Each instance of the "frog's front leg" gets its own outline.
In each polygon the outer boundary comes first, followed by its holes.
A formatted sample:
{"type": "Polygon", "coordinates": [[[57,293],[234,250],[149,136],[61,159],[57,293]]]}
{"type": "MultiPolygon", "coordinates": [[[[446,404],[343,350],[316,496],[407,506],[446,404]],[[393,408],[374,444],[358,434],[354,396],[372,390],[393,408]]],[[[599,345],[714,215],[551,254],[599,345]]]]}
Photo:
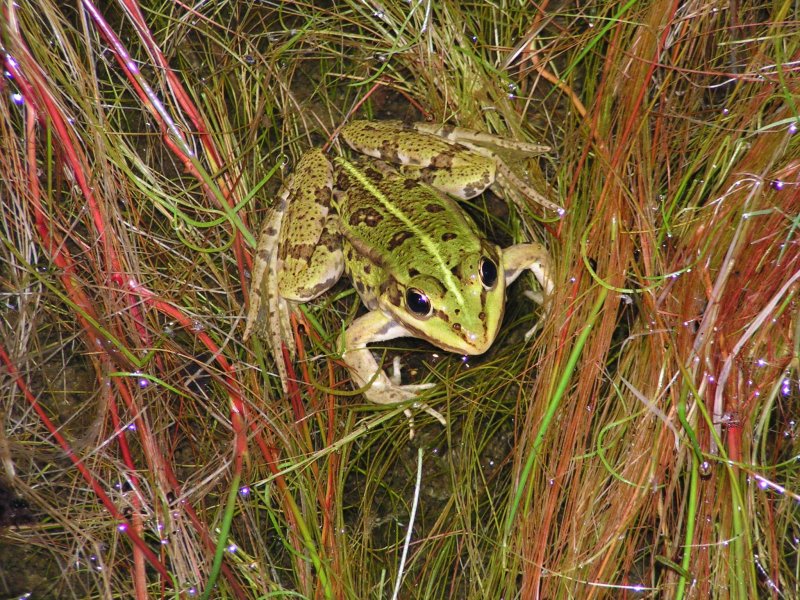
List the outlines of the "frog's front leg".
{"type": "MultiPolygon", "coordinates": [[[[503,252],[503,266],[507,285],[514,281],[526,270],[530,270],[534,275],[541,286],[543,294],[538,294],[531,292],[526,292],[527,296],[539,304],[544,305],[545,314],[549,311],[551,298],[554,287],[551,261],[546,249],[541,243],[534,242],[520,244],[506,248],[503,252]]],[[[526,333],[525,339],[529,338],[539,326],[539,322],[526,333]]]]}
{"type": "MultiPolygon", "coordinates": [[[[414,335],[379,310],[374,310],[355,320],[342,335],[344,346],[343,359],[356,386],[363,389],[365,399],[378,404],[395,404],[409,401],[416,397],[420,391],[431,388],[436,384],[400,385],[393,383],[380,367],[366,345],[370,343],[414,335]]],[[[423,410],[438,420],[443,426],[448,422],[440,413],[423,403],[418,403],[416,407],[423,410]]],[[[410,411],[405,412],[410,416],[410,411]]]]}

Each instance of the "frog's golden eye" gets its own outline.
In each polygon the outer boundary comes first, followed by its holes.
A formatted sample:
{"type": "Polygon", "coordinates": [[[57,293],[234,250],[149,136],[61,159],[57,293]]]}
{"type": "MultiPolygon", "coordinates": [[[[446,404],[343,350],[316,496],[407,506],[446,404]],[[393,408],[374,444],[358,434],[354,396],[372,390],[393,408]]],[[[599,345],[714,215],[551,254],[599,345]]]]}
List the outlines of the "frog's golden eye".
{"type": "Polygon", "coordinates": [[[479,271],[482,283],[486,289],[492,289],[497,281],[498,274],[497,265],[490,259],[486,257],[482,257],[479,266],[479,271]]]}
{"type": "Polygon", "coordinates": [[[420,317],[428,317],[432,312],[432,307],[429,297],[420,290],[416,288],[408,288],[405,295],[406,303],[407,306],[411,312],[420,317]]]}

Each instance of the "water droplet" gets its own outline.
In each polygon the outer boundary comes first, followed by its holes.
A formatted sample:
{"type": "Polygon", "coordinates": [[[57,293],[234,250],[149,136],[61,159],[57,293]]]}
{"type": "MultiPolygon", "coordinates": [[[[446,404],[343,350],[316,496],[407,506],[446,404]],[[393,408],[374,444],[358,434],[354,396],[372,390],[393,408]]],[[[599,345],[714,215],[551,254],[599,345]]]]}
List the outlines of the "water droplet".
{"type": "Polygon", "coordinates": [[[137,371],[133,374],[138,377],[138,378],[137,382],[140,389],[144,389],[148,387],[150,383],[149,379],[145,377],[141,377],[142,374],[141,371],[137,371]]]}

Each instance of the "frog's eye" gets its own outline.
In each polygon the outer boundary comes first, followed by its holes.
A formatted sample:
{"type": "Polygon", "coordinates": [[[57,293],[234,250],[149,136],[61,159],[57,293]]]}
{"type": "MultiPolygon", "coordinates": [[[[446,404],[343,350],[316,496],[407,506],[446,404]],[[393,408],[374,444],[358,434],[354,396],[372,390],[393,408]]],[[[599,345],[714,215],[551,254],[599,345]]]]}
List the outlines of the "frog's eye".
{"type": "Polygon", "coordinates": [[[406,304],[410,311],[421,317],[426,317],[430,315],[432,310],[431,302],[425,293],[416,288],[408,288],[405,295],[406,297],[406,304]]]}
{"type": "Polygon", "coordinates": [[[479,266],[479,271],[482,283],[486,289],[492,289],[497,281],[498,274],[497,265],[492,260],[486,257],[482,257],[479,266]]]}

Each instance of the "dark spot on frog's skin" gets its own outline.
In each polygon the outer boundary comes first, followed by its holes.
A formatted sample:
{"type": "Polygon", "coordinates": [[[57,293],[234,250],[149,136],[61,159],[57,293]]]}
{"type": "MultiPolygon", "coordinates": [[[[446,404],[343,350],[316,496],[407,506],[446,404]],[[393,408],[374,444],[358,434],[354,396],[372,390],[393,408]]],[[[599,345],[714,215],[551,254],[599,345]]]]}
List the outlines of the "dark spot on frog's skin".
{"type": "Polygon", "coordinates": [[[400,291],[397,286],[391,285],[393,286],[387,286],[383,292],[390,304],[396,306],[401,306],[401,297],[400,291]]]}
{"type": "Polygon", "coordinates": [[[417,182],[411,179],[404,179],[403,184],[403,185],[406,190],[410,190],[413,189],[418,186],[417,182]]]}
{"type": "Polygon", "coordinates": [[[375,332],[376,337],[380,337],[386,334],[395,326],[394,322],[391,321],[387,323],[382,327],[375,332]]]}
{"type": "Polygon", "coordinates": [[[431,161],[430,166],[437,169],[448,168],[452,166],[453,162],[453,156],[455,153],[454,149],[449,151],[444,152],[434,157],[431,161]]]}
{"type": "Polygon", "coordinates": [[[363,167],[362,171],[367,178],[373,181],[379,180],[383,178],[383,174],[375,168],[367,167],[363,167]]]}
{"type": "Polygon", "coordinates": [[[445,232],[441,237],[442,242],[447,242],[452,240],[456,238],[457,234],[453,232],[445,232]]]}
{"type": "Polygon", "coordinates": [[[430,204],[426,205],[425,210],[429,213],[437,213],[442,212],[446,209],[443,205],[435,203],[428,203],[430,204]]]}
{"type": "Polygon", "coordinates": [[[356,279],[353,283],[356,290],[359,294],[360,295],[364,293],[365,287],[363,283],[356,279]]]}
{"type": "Polygon", "coordinates": [[[278,233],[277,229],[273,226],[268,226],[264,231],[264,233],[268,236],[273,237],[278,233]]]}
{"type": "Polygon", "coordinates": [[[375,209],[367,207],[363,207],[358,209],[350,215],[349,222],[350,226],[356,227],[363,224],[369,227],[374,227],[382,221],[383,215],[375,209]]]}
{"type": "Polygon", "coordinates": [[[341,171],[338,175],[335,185],[336,189],[340,192],[343,192],[348,190],[350,186],[350,180],[345,171],[341,171]]]}
{"type": "Polygon", "coordinates": [[[404,243],[407,240],[413,236],[412,232],[406,230],[402,230],[395,233],[390,239],[387,246],[389,250],[393,250],[404,243]]]}
{"type": "Polygon", "coordinates": [[[446,323],[450,323],[450,318],[446,311],[436,310],[435,312],[435,316],[442,321],[446,323]]]}
{"type": "Polygon", "coordinates": [[[478,316],[479,320],[484,321],[486,320],[486,313],[482,311],[481,311],[478,316]]]}
{"type": "Polygon", "coordinates": [[[325,241],[320,243],[320,246],[324,247],[328,251],[332,252],[336,251],[339,247],[339,245],[335,239],[328,239],[325,241]]]}
{"type": "Polygon", "coordinates": [[[459,315],[461,311],[460,308],[456,308],[454,311],[454,313],[457,317],[459,315]]]}
{"type": "Polygon", "coordinates": [[[397,152],[397,147],[395,143],[391,140],[387,140],[380,148],[380,155],[385,159],[396,164],[401,162],[397,152]]]}
{"type": "Polygon", "coordinates": [[[480,194],[482,190],[471,185],[464,187],[463,192],[464,197],[468,199],[472,198],[480,194]]]}
{"type": "Polygon", "coordinates": [[[372,267],[372,266],[368,263],[363,266],[363,270],[364,274],[368,275],[371,273],[372,267]]]}
{"type": "Polygon", "coordinates": [[[458,331],[462,330],[461,329],[461,324],[459,323],[453,323],[452,326],[453,330],[458,331]]]}
{"type": "Polygon", "coordinates": [[[281,260],[285,260],[290,257],[295,260],[306,261],[313,253],[317,246],[316,244],[285,244],[279,248],[278,255],[281,260]]]}
{"type": "Polygon", "coordinates": [[[412,278],[417,276],[420,272],[415,268],[410,268],[408,271],[408,276],[412,278]]]}

